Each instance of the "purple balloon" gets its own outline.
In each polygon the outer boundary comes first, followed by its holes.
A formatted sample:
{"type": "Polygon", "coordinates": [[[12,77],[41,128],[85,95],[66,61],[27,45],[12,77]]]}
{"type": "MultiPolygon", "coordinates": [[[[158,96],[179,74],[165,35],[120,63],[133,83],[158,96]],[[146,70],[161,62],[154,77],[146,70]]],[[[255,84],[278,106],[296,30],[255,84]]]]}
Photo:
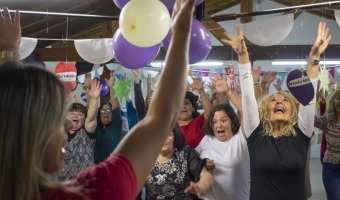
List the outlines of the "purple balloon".
{"type": "Polygon", "coordinates": [[[122,9],[130,0],[113,0],[113,1],[118,8],[122,9]]]}
{"type": "MultiPolygon", "coordinates": [[[[172,11],[176,0],[161,0],[162,3],[166,6],[169,11],[171,11],[172,11]]],[[[195,6],[196,6],[202,3],[204,1],[202,0],[196,0],[195,6]]],[[[113,0],[116,1],[118,0],[113,0]]],[[[173,12],[169,12],[171,13],[173,12]]]]}
{"type": "Polygon", "coordinates": [[[101,80],[100,81],[101,86],[102,84],[102,88],[100,92],[100,96],[105,96],[109,93],[109,89],[110,89],[106,82],[107,81],[101,80]]]}
{"type": "MultiPolygon", "coordinates": [[[[190,41],[189,54],[189,64],[194,64],[203,61],[207,57],[211,50],[211,38],[209,32],[206,28],[202,23],[195,19],[193,19],[191,35],[190,41]]],[[[166,51],[168,48],[172,35],[170,30],[169,32],[163,41],[163,45],[166,51]]]]}
{"type": "Polygon", "coordinates": [[[45,69],[46,67],[45,63],[42,61],[34,60],[36,61],[29,62],[35,65],[40,67],[41,68],[45,69]]]}
{"type": "Polygon", "coordinates": [[[145,66],[149,64],[154,60],[158,53],[160,48],[160,44],[158,44],[154,46],[144,48],[135,46],[127,41],[123,36],[120,29],[118,29],[114,35],[112,40],[112,44],[113,56],[116,61],[123,66],[130,69],[137,69],[145,66]]]}

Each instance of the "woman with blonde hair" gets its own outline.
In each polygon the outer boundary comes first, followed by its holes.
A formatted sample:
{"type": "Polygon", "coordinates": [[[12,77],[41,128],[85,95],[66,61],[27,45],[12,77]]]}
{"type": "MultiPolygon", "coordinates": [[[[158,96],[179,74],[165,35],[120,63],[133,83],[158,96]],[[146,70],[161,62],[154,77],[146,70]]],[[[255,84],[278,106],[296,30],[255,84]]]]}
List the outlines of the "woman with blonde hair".
{"type": "Polygon", "coordinates": [[[308,149],[313,130],[315,110],[315,92],[317,84],[317,77],[319,69],[318,60],[327,47],[330,40],[329,30],[325,23],[320,22],[317,36],[309,55],[310,59],[307,66],[307,74],[312,83],[314,90],[314,98],[305,106],[301,105],[297,106],[296,102],[290,94],[280,92],[269,96],[263,99],[258,108],[254,92],[253,86],[255,82],[252,75],[248,52],[241,29],[238,27],[236,36],[226,33],[226,39],[222,39],[222,42],[231,46],[238,55],[240,80],[241,84],[244,127],[249,152],[250,162],[250,200],[306,200],[305,185],[305,168],[308,149]]]}
{"type": "Polygon", "coordinates": [[[62,147],[67,140],[65,129],[70,121],[66,120],[66,91],[64,85],[54,74],[34,66],[25,66],[18,63],[8,61],[17,59],[21,35],[19,13],[17,12],[13,21],[6,6],[0,14],[0,59],[5,61],[0,64],[0,89],[1,93],[0,102],[0,171],[1,175],[0,184],[0,200],[55,199],[66,199],[70,200],[87,199],[106,200],[111,199],[130,200],[135,198],[138,190],[142,187],[156,160],[160,150],[164,144],[176,121],[185,92],[187,81],[188,54],[191,24],[195,0],[176,0],[172,17],[172,23],[171,27],[173,34],[166,60],[166,65],[162,74],[145,118],[128,133],[107,160],[80,173],[75,179],[65,183],[55,183],[50,181],[50,175],[54,172],[63,167],[66,154],[62,147]],[[177,79],[175,85],[171,81],[175,75],[177,79]]]}

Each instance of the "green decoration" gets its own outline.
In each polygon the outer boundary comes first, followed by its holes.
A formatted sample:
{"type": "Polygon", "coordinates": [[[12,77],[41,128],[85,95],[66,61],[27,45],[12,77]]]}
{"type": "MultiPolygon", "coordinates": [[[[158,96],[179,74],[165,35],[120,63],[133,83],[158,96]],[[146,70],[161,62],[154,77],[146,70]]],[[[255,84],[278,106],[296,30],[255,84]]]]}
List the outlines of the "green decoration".
{"type": "Polygon", "coordinates": [[[128,78],[128,85],[131,89],[134,85],[134,79],[132,78],[128,78]]]}
{"type": "Polygon", "coordinates": [[[322,91],[328,92],[329,88],[329,84],[330,82],[328,69],[324,66],[321,66],[320,69],[320,75],[318,77],[320,81],[320,85],[319,90],[324,90],[322,91]]]}
{"type": "Polygon", "coordinates": [[[140,77],[141,77],[141,80],[144,80],[145,78],[144,74],[142,73],[140,77]]]}
{"type": "Polygon", "coordinates": [[[115,91],[115,96],[113,97],[119,98],[120,101],[122,101],[123,97],[127,99],[128,97],[129,92],[133,91],[132,90],[130,86],[129,88],[129,79],[123,79],[119,80],[116,76],[115,85],[114,84],[113,88],[115,91]]]}

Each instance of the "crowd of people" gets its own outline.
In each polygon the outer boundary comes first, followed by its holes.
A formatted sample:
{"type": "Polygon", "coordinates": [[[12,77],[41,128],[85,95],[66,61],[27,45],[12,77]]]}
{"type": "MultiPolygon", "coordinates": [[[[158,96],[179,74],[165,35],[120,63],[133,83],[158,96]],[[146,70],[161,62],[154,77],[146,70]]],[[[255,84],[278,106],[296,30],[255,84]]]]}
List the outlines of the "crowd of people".
{"type": "MultiPolygon", "coordinates": [[[[134,108],[131,99],[127,98],[128,120],[128,133],[124,131],[120,105],[113,86],[115,76],[112,72],[106,82],[110,89],[110,100],[99,105],[101,86],[99,81],[87,74],[85,84],[87,105],[68,102],[68,95],[64,85],[54,74],[33,65],[25,65],[18,62],[18,54],[21,32],[19,11],[12,18],[5,6],[0,15],[0,89],[2,93],[0,100],[0,156],[1,160],[0,199],[4,200],[43,199],[120,199],[124,200],[141,199],[159,199],[192,200],[196,199],[219,200],[305,200],[311,197],[309,174],[309,149],[314,126],[324,131],[326,147],[323,158],[323,179],[328,199],[336,200],[340,198],[340,91],[335,92],[330,99],[327,114],[317,118],[315,111],[319,67],[318,63],[308,62],[306,70],[314,89],[314,98],[306,105],[302,105],[288,92],[282,91],[279,80],[275,85],[277,92],[269,94],[269,85],[276,80],[276,72],[269,72],[261,78],[261,69],[251,68],[249,55],[241,29],[237,26],[235,35],[227,32],[221,42],[231,47],[238,56],[240,91],[235,92],[227,83],[225,74],[215,73],[211,79],[212,97],[207,96],[202,79],[194,78],[189,91],[187,86],[189,43],[195,0],[177,0],[173,11],[171,28],[172,36],[164,67],[155,90],[151,90],[151,80],[148,76],[146,98],[144,98],[138,70],[132,70],[134,77],[134,108]],[[172,80],[176,76],[176,85],[172,80]],[[143,187],[144,194],[139,193],[143,187]],[[200,103],[202,111],[198,111],[200,103]]],[[[331,39],[327,25],[320,21],[317,30],[317,35],[308,57],[318,61],[326,49],[331,39]]]]}

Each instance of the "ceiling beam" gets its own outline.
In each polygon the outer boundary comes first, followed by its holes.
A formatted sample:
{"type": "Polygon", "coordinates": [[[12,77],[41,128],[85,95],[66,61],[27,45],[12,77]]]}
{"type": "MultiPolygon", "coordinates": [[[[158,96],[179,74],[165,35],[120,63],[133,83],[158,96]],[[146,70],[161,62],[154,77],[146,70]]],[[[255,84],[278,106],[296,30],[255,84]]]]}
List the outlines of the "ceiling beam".
{"type": "Polygon", "coordinates": [[[205,5],[206,15],[208,15],[209,16],[218,12],[226,9],[239,4],[240,2],[240,0],[205,0],[205,5]]]}
{"type": "MultiPolygon", "coordinates": [[[[319,17],[331,20],[335,20],[333,10],[323,9],[325,10],[304,11],[305,12],[315,15],[319,16],[319,17]]],[[[297,4],[292,1],[276,0],[272,0],[272,1],[288,7],[299,5],[305,5],[309,4],[316,3],[316,0],[303,0],[297,3],[297,4]]],[[[327,2],[325,1],[320,1],[323,2],[327,2]]]]}
{"type": "MultiPolygon", "coordinates": [[[[253,45],[248,47],[250,58],[254,60],[264,60],[287,59],[304,59],[307,54],[308,56],[311,46],[312,45],[279,45],[267,47],[253,45]]],[[[37,60],[46,61],[66,61],[66,48],[37,48],[34,52],[36,55],[37,60]]],[[[233,60],[237,60],[237,55],[232,53],[231,47],[221,46],[213,46],[211,51],[208,56],[206,60],[219,60],[223,61],[230,60],[233,55],[233,60]]],[[[340,45],[329,45],[326,51],[325,59],[339,59],[338,53],[340,50],[340,45]]],[[[73,46],[67,48],[67,61],[84,61],[78,54],[73,46]]],[[[164,60],[166,53],[163,47],[155,60],[164,60]]]]}

